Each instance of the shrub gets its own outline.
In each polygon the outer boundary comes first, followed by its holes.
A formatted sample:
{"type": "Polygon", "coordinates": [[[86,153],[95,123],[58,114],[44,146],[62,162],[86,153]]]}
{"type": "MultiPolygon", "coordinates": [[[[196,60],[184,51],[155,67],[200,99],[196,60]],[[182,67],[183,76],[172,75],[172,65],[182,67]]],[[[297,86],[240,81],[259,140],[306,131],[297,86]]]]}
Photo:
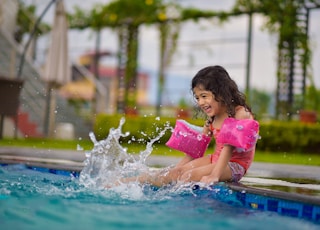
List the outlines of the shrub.
{"type": "Polygon", "coordinates": [[[297,122],[286,122],[275,121],[267,123],[260,122],[260,134],[261,138],[257,144],[257,149],[264,151],[289,152],[301,152],[320,153],[320,137],[319,139],[320,131],[320,124],[305,124],[297,122]]]}
{"type": "MultiPolygon", "coordinates": [[[[262,138],[258,140],[257,149],[261,151],[288,152],[297,152],[320,153],[320,124],[305,124],[297,122],[287,122],[273,121],[268,123],[260,122],[260,130],[259,134],[262,138]]],[[[166,127],[174,127],[176,118],[161,117],[159,120],[154,116],[147,116],[143,117],[137,116],[125,116],[126,121],[122,129],[122,133],[130,132],[129,136],[120,140],[126,142],[130,141],[135,142],[142,142],[144,143],[149,140],[158,136],[161,131],[166,127]]],[[[110,128],[118,128],[121,117],[121,115],[109,115],[101,114],[97,116],[94,128],[94,132],[98,140],[106,138],[109,132],[110,128]]],[[[162,144],[166,143],[169,138],[170,138],[172,129],[169,128],[165,133],[165,134],[157,143],[162,144]]],[[[202,126],[204,121],[200,119],[188,119],[189,122],[195,125],[202,126]]]]}
{"type": "MultiPolygon", "coordinates": [[[[171,135],[171,131],[175,124],[176,118],[163,117],[159,118],[152,116],[147,116],[143,117],[137,116],[131,116],[113,115],[109,115],[101,114],[97,116],[94,126],[94,132],[97,139],[100,140],[106,138],[111,128],[116,128],[119,126],[120,120],[123,116],[125,118],[125,122],[122,128],[122,133],[128,132],[131,134],[126,138],[121,138],[121,141],[126,142],[130,141],[137,142],[145,142],[156,137],[160,134],[161,130],[165,130],[165,127],[169,127],[165,133],[160,139],[157,143],[163,144],[167,142],[171,135]]],[[[203,125],[203,121],[199,120],[188,120],[190,123],[201,126],[203,125]]]]}

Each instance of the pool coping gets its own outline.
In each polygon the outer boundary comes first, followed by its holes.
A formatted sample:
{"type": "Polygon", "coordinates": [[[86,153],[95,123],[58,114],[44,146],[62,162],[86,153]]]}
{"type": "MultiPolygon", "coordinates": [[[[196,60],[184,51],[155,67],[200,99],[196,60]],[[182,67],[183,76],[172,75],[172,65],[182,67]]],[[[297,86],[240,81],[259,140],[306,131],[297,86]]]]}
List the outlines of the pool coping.
{"type": "Polygon", "coordinates": [[[272,190],[264,188],[256,188],[245,185],[241,183],[227,183],[227,185],[231,190],[253,194],[264,196],[271,197],[279,199],[307,204],[315,205],[320,206],[320,198],[315,196],[311,196],[303,194],[285,192],[276,190],[272,190]]]}
{"type": "Polygon", "coordinates": [[[22,163],[28,165],[41,167],[45,167],[63,170],[81,171],[84,165],[85,155],[86,154],[82,151],[54,150],[49,149],[27,148],[2,147],[1,147],[0,148],[0,163],[17,164],[22,163]]]}

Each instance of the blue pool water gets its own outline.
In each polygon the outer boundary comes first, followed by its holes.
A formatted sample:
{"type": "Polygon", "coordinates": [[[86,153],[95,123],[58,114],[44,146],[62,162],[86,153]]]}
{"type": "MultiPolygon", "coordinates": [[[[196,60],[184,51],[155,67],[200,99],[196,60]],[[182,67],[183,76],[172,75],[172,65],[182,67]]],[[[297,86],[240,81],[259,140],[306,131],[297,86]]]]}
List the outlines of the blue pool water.
{"type": "Polygon", "coordinates": [[[81,173],[75,173],[28,166],[24,164],[18,165],[0,165],[0,229],[30,229],[34,230],[41,229],[73,229],[188,229],[285,229],[320,229],[320,207],[307,204],[292,203],[271,198],[262,197],[242,191],[231,189],[230,185],[222,183],[207,187],[201,187],[191,184],[175,185],[159,188],[155,188],[148,185],[142,185],[136,182],[124,184],[113,183],[124,177],[130,177],[143,173],[154,173],[154,169],[147,167],[145,163],[146,158],[151,154],[153,143],[158,140],[169,127],[157,130],[159,135],[153,138],[146,144],[146,149],[142,150],[137,159],[119,144],[119,139],[130,134],[123,134],[121,130],[125,120],[121,120],[118,128],[112,129],[106,139],[97,142],[93,134],[89,134],[94,144],[94,148],[85,154],[87,158],[81,173]]]}
{"type": "Polygon", "coordinates": [[[158,189],[147,186],[138,186],[134,184],[122,186],[112,189],[89,189],[79,183],[79,178],[71,175],[58,175],[46,172],[39,172],[23,165],[8,165],[0,167],[0,223],[1,229],[152,229],[189,229],[193,228],[198,229],[270,229],[274,228],[281,229],[285,228],[294,229],[320,229],[319,223],[292,217],[280,215],[274,212],[256,210],[243,207],[233,192],[222,183],[210,188],[193,190],[191,185],[177,188],[170,187],[158,189]]]}

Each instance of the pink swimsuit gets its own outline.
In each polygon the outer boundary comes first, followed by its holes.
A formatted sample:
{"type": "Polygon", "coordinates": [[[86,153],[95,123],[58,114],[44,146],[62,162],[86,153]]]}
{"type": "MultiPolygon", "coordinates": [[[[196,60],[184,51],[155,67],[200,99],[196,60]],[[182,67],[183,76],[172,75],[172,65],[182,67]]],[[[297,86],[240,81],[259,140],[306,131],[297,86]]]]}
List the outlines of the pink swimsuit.
{"type": "MultiPolygon", "coordinates": [[[[245,170],[245,172],[247,171],[251,164],[253,160],[255,151],[255,148],[245,152],[239,152],[234,149],[231,157],[230,162],[234,162],[237,163],[242,166],[245,170]]],[[[219,143],[217,142],[217,138],[219,134],[220,130],[215,128],[211,127],[215,141],[216,141],[216,145],[214,153],[211,156],[211,161],[212,163],[216,163],[219,157],[224,146],[224,144],[223,143],[219,143]]]]}

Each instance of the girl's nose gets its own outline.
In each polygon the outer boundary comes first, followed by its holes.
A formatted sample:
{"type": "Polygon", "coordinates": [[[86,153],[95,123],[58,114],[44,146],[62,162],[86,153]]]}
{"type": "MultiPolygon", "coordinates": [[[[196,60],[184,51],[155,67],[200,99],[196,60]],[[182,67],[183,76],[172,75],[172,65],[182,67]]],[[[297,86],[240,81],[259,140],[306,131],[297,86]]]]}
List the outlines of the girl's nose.
{"type": "Polygon", "coordinates": [[[205,101],[201,98],[200,97],[197,101],[198,105],[201,106],[204,102],[205,101]]]}

